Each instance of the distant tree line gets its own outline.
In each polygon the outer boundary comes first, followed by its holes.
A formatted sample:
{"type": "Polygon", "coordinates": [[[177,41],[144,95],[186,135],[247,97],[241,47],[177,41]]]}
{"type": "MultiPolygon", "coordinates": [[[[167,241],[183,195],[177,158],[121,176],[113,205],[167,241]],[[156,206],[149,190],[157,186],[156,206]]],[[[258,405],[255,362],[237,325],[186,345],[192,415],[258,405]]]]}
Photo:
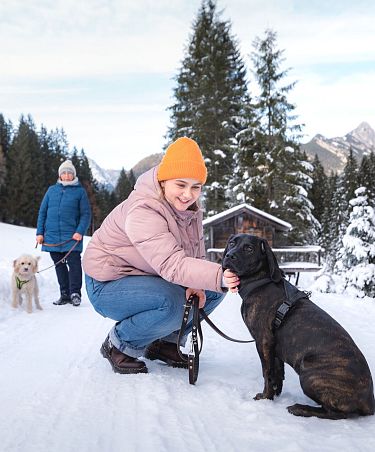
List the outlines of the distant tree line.
{"type": "Polygon", "coordinates": [[[18,126],[15,127],[0,114],[0,221],[18,225],[35,227],[41,201],[48,187],[56,182],[58,177],[58,168],[63,161],[70,158],[76,168],[78,177],[88,194],[93,213],[92,222],[89,233],[98,228],[108,213],[118,204],[127,198],[133,188],[135,181],[132,171],[128,172],[122,169],[114,191],[110,191],[105,187],[99,185],[94,179],[84,150],[78,152],[76,148],[69,152],[67,138],[64,130],[47,131],[43,125],[38,131],[31,116],[21,116],[18,126]]]}
{"type": "MultiPolygon", "coordinates": [[[[320,225],[317,241],[323,248],[325,252],[327,268],[331,272],[340,272],[342,268],[336,264],[343,259],[343,237],[348,234],[349,228],[352,239],[356,233],[350,218],[358,214],[352,210],[354,205],[368,206],[372,210],[375,206],[375,155],[373,150],[363,157],[359,164],[351,148],[342,174],[333,173],[326,175],[317,155],[313,162],[312,183],[309,193],[309,197],[315,208],[314,213],[320,225]],[[361,188],[360,195],[355,192],[361,188]],[[361,200],[354,201],[361,195],[361,200]]],[[[375,217],[366,232],[358,232],[357,236],[362,240],[375,234],[375,217]]],[[[373,255],[366,256],[371,264],[375,264],[375,245],[373,255]]]]}

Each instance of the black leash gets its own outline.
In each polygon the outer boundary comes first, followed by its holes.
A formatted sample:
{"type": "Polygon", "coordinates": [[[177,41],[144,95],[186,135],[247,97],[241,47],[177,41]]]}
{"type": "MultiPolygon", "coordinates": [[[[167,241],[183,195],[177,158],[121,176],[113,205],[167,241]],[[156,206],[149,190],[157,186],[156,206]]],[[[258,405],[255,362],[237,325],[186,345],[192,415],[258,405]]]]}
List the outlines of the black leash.
{"type": "Polygon", "coordinates": [[[179,355],[183,361],[187,361],[180,349],[181,339],[186,329],[190,312],[193,307],[192,329],[191,338],[191,348],[188,354],[189,383],[194,385],[197,380],[199,369],[199,356],[201,352],[203,344],[203,335],[201,327],[201,319],[204,319],[214,331],[227,340],[239,343],[248,343],[255,342],[255,340],[240,340],[232,338],[221,331],[208,317],[202,308],[199,308],[199,299],[197,295],[191,295],[186,302],[181,326],[178,337],[177,344],[177,348],[179,355]]]}

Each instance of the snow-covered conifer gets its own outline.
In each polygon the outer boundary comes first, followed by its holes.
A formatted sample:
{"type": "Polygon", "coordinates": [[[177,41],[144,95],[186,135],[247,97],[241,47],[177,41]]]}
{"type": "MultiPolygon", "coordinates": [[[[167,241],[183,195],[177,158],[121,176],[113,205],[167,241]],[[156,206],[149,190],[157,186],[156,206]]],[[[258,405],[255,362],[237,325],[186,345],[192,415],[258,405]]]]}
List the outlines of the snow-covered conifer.
{"type": "Polygon", "coordinates": [[[185,135],[197,141],[203,152],[208,170],[208,176],[204,196],[206,211],[208,215],[217,213],[230,206],[232,201],[228,196],[228,187],[234,171],[233,155],[237,147],[236,134],[244,128],[243,119],[246,115],[245,107],[249,104],[246,77],[246,70],[239,51],[237,41],[232,35],[230,22],[221,19],[214,0],[203,0],[196,19],[193,25],[193,30],[182,65],[176,78],[177,84],[174,90],[175,104],[170,107],[171,115],[171,126],[166,134],[170,142],[185,135]]]}
{"type": "Polygon", "coordinates": [[[348,227],[342,239],[342,247],[339,252],[339,259],[336,264],[337,270],[343,274],[345,283],[345,290],[359,297],[368,296],[375,297],[375,215],[373,207],[369,206],[365,187],[359,187],[355,192],[355,198],[350,201],[351,210],[348,227]]]}

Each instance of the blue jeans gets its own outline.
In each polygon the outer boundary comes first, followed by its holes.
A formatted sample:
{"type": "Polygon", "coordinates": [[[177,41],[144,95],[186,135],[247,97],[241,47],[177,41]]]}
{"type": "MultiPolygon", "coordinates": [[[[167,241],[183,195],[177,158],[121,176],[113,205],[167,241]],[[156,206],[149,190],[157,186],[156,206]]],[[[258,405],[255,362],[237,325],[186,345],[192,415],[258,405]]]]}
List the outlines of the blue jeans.
{"type": "MultiPolygon", "coordinates": [[[[181,325],[184,307],[186,289],[181,286],[171,283],[157,276],[128,276],[114,281],[100,282],[86,275],[86,290],[90,301],[97,312],[103,316],[118,321],[109,333],[112,344],[123,353],[133,357],[142,356],[146,347],[155,340],[162,339],[168,342],[177,343],[179,329],[181,325]]],[[[220,303],[226,294],[210,291],[206,291],[205,313],[210,314],[220,303]]],[[[189,321],[184,336],[181,341],[181,345],[185,344],[186,339],[192,328],[191,321],[189,321]]]]}
{"type": "MultiPolygon", "coordinates": [[[[77,293],[81,296],[82,278],[81,255],[79,251],[73,251],[63,261],[56,265],[55,269],[60,289],[60,293],[63,298],[70,298],[71,293],[77,293]]],[[[68,253],[64,252],[50,252],[50,255],[55,264],[63,258],[68,253]]]]}

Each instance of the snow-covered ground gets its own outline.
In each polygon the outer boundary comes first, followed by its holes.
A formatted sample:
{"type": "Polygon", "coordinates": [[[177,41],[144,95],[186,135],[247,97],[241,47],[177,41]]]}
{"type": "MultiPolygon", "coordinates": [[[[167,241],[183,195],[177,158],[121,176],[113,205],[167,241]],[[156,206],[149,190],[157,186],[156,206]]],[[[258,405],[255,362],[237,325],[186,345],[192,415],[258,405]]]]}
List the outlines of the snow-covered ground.
{"type": "MultiPolygon", "coordinates": [[[[0,450],[6,452],[149,452],[195,451],[200,452],[284,451],[293,452],[310,451],[371,452],[375,450],[375,416],[336,421],[296,417],[288,414],[286,405],[309,402],[300,389],[297,375],[287,366],[283,393],[274,401],[254,401],[253,396],[262,389],[262,378],[259,360],[254,344],[237,344],[226,341],[204,324],[205,337],[198,380],[195,386],[189,385],[187,370],[170,368],[157,362],[147,362],[150,373],[145,375],[119,375],[113,373],[108,363],[99,353],[100,346],[112,324],[111,320],[100,317],[92,308],[84,293],[81,307],[51,305],[58,296],[58,288],[53,268],[38,275],[43,310],[27,314],[23,308],[15,310],[10,307],[10,282],[13,259],[24,252],[43,256],[39,264],[42,269],[51,264],[49,255],[34,249],[35,230],[0,223],[1,248],[0,267],[0,450]]],[[[367,298],[361,300],[335,294],[313,293],[313,300],[327,311],[346,328],[363,352],[375,377],[375,300],[367,298]]],[[[211,317],[227,334],[241,338],[249,337],[240,315],[240,298],[230,293],[211,317]]],[[[308,290],[313,277],[304,275],[299,284],[308,290]]]]}

